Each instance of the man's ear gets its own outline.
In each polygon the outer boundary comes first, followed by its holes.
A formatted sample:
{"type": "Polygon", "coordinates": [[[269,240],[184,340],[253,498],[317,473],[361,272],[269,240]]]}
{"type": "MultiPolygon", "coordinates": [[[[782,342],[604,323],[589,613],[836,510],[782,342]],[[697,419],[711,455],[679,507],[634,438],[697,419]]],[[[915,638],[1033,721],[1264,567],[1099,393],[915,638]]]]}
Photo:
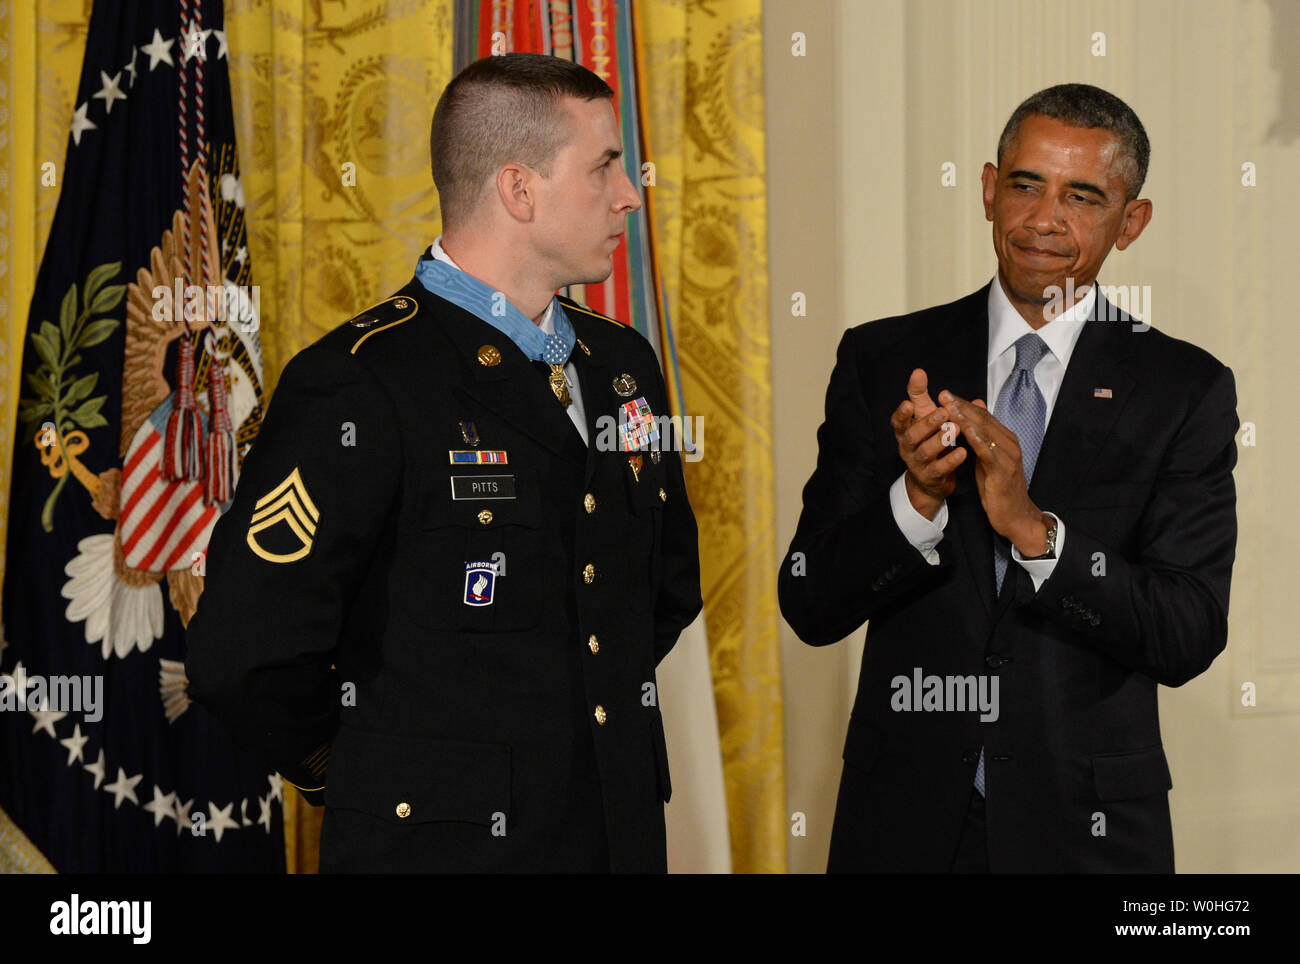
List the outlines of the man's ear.
{"type": "Polygon", "coordinates": [[[1116,248],[1121,251],[1134,242],[1142,232],[1150,221],[1153,214],[1153,204],[1147,199],[1135,199],[1126,204],[1120,232],[1115,244],[1116,248]]]}
{"type": "Polygon", "coordinates": [[[536,200],[534,188],[536,174],[522,163],[511,162],[504,165],[498,170],[495,182],[499,200],[509,215],[518,221],[529,222],[534,219],[536,200]]]}
{"type": "Polygon", "coordinates": [[[993,221],[993,206],[998,172],[998,168],[990,162],[986,162],[981,173],[982,190],[983,202],[986,220],[993,221]]]}

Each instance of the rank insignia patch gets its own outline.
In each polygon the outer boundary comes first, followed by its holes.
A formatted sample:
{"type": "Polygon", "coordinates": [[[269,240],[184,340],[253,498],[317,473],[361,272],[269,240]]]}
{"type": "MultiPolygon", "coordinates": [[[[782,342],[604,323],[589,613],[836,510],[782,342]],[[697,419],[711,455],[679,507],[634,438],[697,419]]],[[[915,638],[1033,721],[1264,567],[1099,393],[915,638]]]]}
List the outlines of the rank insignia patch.
{"type": "Polygon", "coordinates": [[[492,604],[496,579],[498,574],[498,563],[490,561],[465,562],[466,575],[463,602],[470,606],[487,606],[492,604]]]}
{"type": "Polygon", "coordinates": [[[638,397],[635,401],[624,403],[619,409],[619,422],[621,451],[634,451],[646,448],[650,443],[659,439],[658,427],[650,407],[644,397],[638,397]]]}
{"type": "Polygon", "coordinates": [[[449,450],[449,456],[450,464],[508,464],[508,453],[503,450],[485,451],[449,450]]]}
{"type": "Polygon", "coordinates": [[[298,468],[296,468],[277,486],[257,501],[246,537],[247,544],[254,553],[266,561],[280,564],[293,562],[306,556],[311,550],[320,513],[308,494],[298,468]]]}

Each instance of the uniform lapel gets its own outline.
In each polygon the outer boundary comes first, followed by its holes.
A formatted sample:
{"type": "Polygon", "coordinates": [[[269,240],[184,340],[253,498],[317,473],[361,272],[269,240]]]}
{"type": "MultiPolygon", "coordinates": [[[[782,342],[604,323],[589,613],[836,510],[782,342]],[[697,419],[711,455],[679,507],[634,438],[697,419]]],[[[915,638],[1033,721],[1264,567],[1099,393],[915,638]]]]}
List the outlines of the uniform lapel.
{"type": "Polygon", "coordinates": [[[416,298],[437,322],[442,331],[454,344],[469,374],[457,389],[470,400],[492,411],[517,430],[531,437],[558,455],[571,458],[578,457],[572,443],[575,438],[582,447],[573,423],[550,389],[547,383],[513,341],[497,329],[456,305],[431,293],[416,279],[402,291],[416,298]],[[478,360],[482,346],[495,346],[500,357],[499,363],[487,366],[478,360]]]}
{"type": "Polygon", "coordinates": [[[613,375],[608,367],[607,352],[603,350],[600,340],[593,337],[588,324],[575,312],[566,312],[582,345],[575,345],[571,359],[577,372],[582,397],[588,432],[587,473],[588,480],[593,470],[600,443],[598,423],[602,415],[616,419],[618,404],[612,388],[613,375]],[[585,344],[587,351],[582,350],[585,344]]]}

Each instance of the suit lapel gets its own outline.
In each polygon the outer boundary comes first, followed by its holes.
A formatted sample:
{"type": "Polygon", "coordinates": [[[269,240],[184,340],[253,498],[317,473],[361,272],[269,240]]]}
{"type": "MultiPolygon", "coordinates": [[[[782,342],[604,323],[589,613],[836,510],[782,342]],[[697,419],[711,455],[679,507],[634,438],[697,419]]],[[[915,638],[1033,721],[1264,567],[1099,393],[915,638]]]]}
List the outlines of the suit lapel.
{"type": "MultiPolygon", "coordinates": [[[[1120,325],[1130,323],[1126,315],[1122,321],[1106,321],[1115,313],[1098,290],[1092,313],[1077,341],[1058,392],[1028,490],[1034,504],[1047,511],[1057,512],[1067,505],[1091,467],[1131,395],[1134,379],[1125,366],[1119,348],[1120,325]],[[1109,388],[1112,397],[1094,397],[1094,389],[1109,388]]],[[[993,614],[999,619],[1015,598],[1014,580],[1031,578],[1026,574],[1011,572],[1021,568],[1012,558],[993,614]]],[[[992,529],[986,524],[989,534],[991,555],[992,529]]]]}
{"type": "MultiPolygon", "coordinates": [[[[944,388],[965,399],[984,398],[987,391],[988,320],[987,309],[989,289],[987,284],[976,293],[955,303],[934,332],[927,332],[925,336],[936,339],[940,346],[937,356],[931,351],[932,361],[927,373],[932,399],[944,388]]],[[[981,504],[975,479],[975,458],[969,456],[957,469],[955,490],[949,498],[949,528],[954,530],[954,542],[973,574],[981,603],[990,619],[994,612],[993,533],[981,504]]]]}
{"type": "Polygon", "coordinates": [[[417,279],[405,287],[402,292],[416,298],[437,322],[443,333],[453,342],[468,371],[459,388],[461,394],[495,413],[517,430],[531,437],[557,454],[569,458],[584,458],[581,441],[571,420],[542,377],[511,339],[471,313],[429,292],[417,279]],[[479,361],[479,349],[484,346],[495,347],[501,358],[497,364],[485,365],[479,361]]]}
{"type": "Polygon", "coordinates": [[[1045,511],[1067,505],[1096,458],[1131,395],[1135,380],[1127,369],[1120,351],[1121,337],[1120,325],[1130,323],[1126,317],[1120,321],[1107,321],[1114,311],[1098,291],[1092,316],[1085,324],[1074,349],[1052,412],[1029,489],[1030,498],[1045,511]],[[1094,397],[1097,388],[1110,389],[1111,398],[1094,397]]]}

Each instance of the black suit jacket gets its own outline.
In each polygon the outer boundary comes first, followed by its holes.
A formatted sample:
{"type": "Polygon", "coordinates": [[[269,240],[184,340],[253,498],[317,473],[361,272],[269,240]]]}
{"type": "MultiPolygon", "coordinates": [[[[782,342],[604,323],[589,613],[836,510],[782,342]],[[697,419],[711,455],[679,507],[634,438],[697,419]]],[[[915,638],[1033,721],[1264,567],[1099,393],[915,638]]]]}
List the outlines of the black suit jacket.
{"type": "Polygon", "coordinates": [[[830,871],[947,871],[957,846],[981,745],[985,748],[989,864],[992,872],[1173,871],[1173,853],[1167,794],[1172,785],[1157,719],[1157,683],[1177,687],[1205,670],[1226,644],[1229,589],[1235,546],[1235,390],[1231,371],[1203,350],[1132,322],[1100,296],[1071,356],[1037,461],[1028,495],[1065,523],[1064,549],[1050,578],[1035,593],[1029,573],[1012,560],[999,598],[994,598],[993,537],[975,485],[973,455],[960,466],[937,566],[931,566],[901,533],[891,513],[888,488],[905,469],[889,421],[914,367],[925,368],[933,398],[945,387],[967,400],[986,395],[987,287],[952,304],[861,325],[844,333],[828,392],[817,466],[803,493],[803,512],[778,580],[782,613],[803,642],[825,646],[869,623],[858,689],[849,725],[829,861],[830,871]],[[998,676],[999,716],[982,723],[977,712],[894,710],[894,679],[919,670],[926,676],[998,676]]]}
{"type": "Polygon", "coordinates": [[[244,464],[233,504],[214,529],[207,561],[207,586],[188,630],[190,695],[227,724],[236,737],[324,807],[321,871],[664,871],[666,863],[663,805],[672,792],[654,669],[701,608],[696,531],[677,451],[643,452],[635,473],[625,452],[598,449],[599,418],[619,411],[614,379],[630,374],[656,415],[668,412],[659,359],[637,331],[564,301],[581,345],[573,352],[591,443],[588,448],[534,365],[498,330],[412,281],[391,298],[341,326],[289,361],[257,439],[244,464]],[[488,604],[470,604],[467,563],[502,561],[488,604]],[[506,452],[506,463],[451,464],[453,451],[506,452]]]}

